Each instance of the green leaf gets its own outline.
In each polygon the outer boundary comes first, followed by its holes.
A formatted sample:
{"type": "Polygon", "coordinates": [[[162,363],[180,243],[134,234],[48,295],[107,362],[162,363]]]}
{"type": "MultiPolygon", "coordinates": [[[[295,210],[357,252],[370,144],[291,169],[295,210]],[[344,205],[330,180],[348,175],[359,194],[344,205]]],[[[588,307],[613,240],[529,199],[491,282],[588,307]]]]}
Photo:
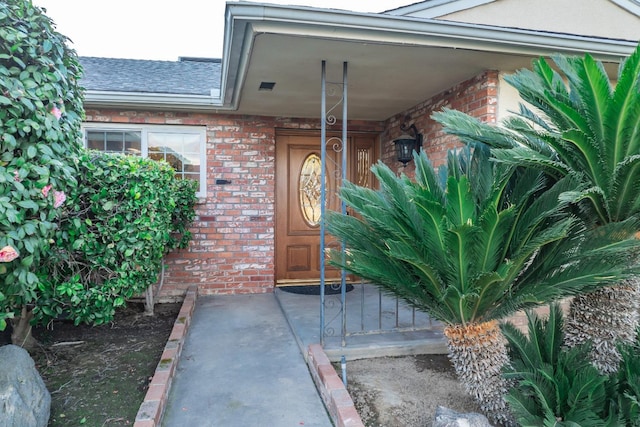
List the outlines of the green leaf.
{"type": "Polygon", "coordinates": [[[23,200],[18,202],[17,201],[17,205],[23,208],[28,209],[38,210],[39,208],[38,204],[31,200],[23,200]]]}
{"type": "Polygon", "coordinates": [[[27,156],[28,158],[32,158],[36,157],[37,153],[37,147],[33,145],[30,145],[27,150],[27,156]]]}
{"type": "Polygon", "coordinates": [[[44,53],[46,53],[50,52],[53,46],[53,45],[50,40],[44,40],[44,41],[42,44],[42,48],[44,53]]]}

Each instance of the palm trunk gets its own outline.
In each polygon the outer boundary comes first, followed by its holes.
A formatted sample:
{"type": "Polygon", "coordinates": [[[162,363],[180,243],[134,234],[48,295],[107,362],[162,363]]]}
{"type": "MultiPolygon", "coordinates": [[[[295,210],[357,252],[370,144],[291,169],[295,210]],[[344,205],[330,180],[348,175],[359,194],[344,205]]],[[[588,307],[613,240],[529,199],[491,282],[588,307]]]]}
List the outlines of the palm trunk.
{"type": "Polygon", "coordinates": [[[640,281],[634,278],[617,285],[601,289],[588,294],[575,297],[571,303],[570,310],[566,323],[565,344],[570,347],[587,342],[592,342],[592,363],[602,374],[609,374],[617,371],[621,357],[616,345],[620,343],[631,343],[635,340],[639,317],[638,313],[640,293],[639,289],[640,281]]]}
{"type": "Polygon", "coordinates": [[[449,356],[459,379],[469,393],[473,396],[487,416],[494,422],[507,426],[515,425],[504,397],[508,391],[508,385],[502,374],[502,369],[509,361],[505,339],[502,334],[497,320],[476,324],[447,326],[443,331],[448,340],[449,356]]]}

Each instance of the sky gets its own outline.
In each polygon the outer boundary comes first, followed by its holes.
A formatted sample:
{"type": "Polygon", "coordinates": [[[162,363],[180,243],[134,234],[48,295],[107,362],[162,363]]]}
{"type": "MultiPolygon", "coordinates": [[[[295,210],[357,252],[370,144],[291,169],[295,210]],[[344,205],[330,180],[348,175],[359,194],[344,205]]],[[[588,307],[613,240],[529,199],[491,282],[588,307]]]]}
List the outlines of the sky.
{"type": "MultiPolygon", "coordinates": [[[[90,56],[137,59],[176,60],[181,56],[221,58],[222,54],[225,0],[32,0],[35,5],[45,8],[49,17],[55,22],[57,31],[71,39],[73,47],[79,56],[90,56]]],[[[409,0],[265,0],[264,3],[281,4],[292,4],[327,8],[344,9],[361,12],[380,12],[416,2],[409,0]]]]}

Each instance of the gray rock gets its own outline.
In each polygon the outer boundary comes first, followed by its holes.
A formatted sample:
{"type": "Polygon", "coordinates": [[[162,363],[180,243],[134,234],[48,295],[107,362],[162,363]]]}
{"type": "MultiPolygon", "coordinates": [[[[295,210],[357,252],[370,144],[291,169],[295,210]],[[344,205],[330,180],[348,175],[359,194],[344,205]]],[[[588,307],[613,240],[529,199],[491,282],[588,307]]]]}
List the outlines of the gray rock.
{"type": "Polygon", "coordinates": [[[46,427],[50,416],[51,396],[36,368],[33,360],[27,351],[20,347],[13,345],[5,345],[0,348],[0,427],[46,427]]]}
{"type": "Polygon", "coordinates": [[[476,413],[459,413],[447,408],[440,406],[438,406],[436,410],[434,422],[432,426],[435,427],[492,427],[488,420],[484,415],[476,413]]]}

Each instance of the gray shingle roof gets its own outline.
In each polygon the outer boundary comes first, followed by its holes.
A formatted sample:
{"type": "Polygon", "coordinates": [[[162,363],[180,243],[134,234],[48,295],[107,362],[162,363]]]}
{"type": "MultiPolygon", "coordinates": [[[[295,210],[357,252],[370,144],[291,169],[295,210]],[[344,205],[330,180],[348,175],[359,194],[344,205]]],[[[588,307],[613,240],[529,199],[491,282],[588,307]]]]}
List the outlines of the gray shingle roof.
{"type": "Polygon", "coordinates": [[[88,90],[103,91],[153,93],[193,95],[204,95],[211,96],[213,89],[216,93],[220,87],[221,65],[220,59],[183,58],[179,61],[169,61],[126,59],[91,57],[80,57],[79,59],[84,69],[84,75],[80,82],[81,86],[88,90]]]}

